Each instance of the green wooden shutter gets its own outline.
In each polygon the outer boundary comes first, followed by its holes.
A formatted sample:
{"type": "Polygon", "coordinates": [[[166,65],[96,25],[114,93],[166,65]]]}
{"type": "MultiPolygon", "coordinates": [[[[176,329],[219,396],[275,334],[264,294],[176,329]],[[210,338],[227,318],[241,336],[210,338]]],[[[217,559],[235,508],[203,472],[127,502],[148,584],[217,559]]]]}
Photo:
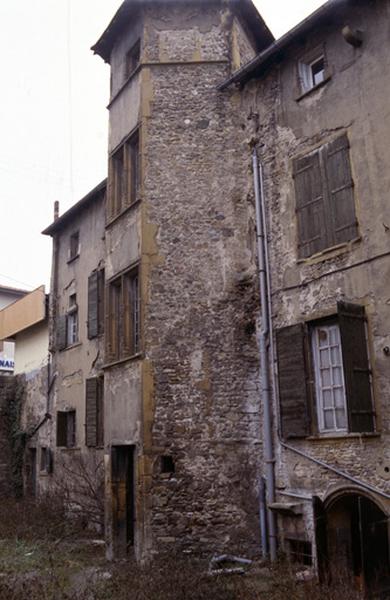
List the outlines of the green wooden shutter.
{"type": "Polygon", "coordinates": [[[281,430],[283,439],[307,437],[310,433],[310,414],[309,405],[310,399],[308,385],[308,368],[307,345],[304,325],[302,323],[277,330],[276,334],[278,365],[281,430]]]}
{"type": "Polygon", "coordinates": [[[327,230],[325,221],[323,184],[318,151],[307,156],[294,160],[293,165],[293,169],[295,185],[296,205],[296,209],[298,224],[298,251],[300,257],[307,257],[327,247],[327,230]]]}
{"type": "Polygon", "coordinates": [[[92,339],[98,335],[98,274],[95,270],[88,278],[88,318],[87,322],[88,328],[88,339],[92,339]]]}
{"type": "Polygon", "coordinates": [[[90,447],[95,447],[97,444],[97,413],[98,391],[98,382],[97,378],[91,378],[86,380],[86,445],[90,447]]]}
{"type": "Polygon", "coordinates": [[[349,423],[349,431],[354,432],[375,432],[375,415],[373,407],[371,388],[371,375],[369,367],[365,323],[365,311],[363,306],[338,301],[337,307],[338,311],[344,371],[347,404],[349,423]]]}
{"type": "Polygon", "coordinates": [[[56,319],[56,350],[63,350],[67,345],[67,315],[59,315],[56,319]]]}
{"type": "Polygon", "coordinates": [[[349,154],[349,143],[347,135],[343,135],[332,142],[323,147],[322,152],[324,163],[324,168],[326,176],[328,196],[327,200],[330,218],[331,236],[331,241],[330,245],[334,245],[351,240],[357,237],[358,232],[353,191],[353,182],[351,174],[349,154]]]}

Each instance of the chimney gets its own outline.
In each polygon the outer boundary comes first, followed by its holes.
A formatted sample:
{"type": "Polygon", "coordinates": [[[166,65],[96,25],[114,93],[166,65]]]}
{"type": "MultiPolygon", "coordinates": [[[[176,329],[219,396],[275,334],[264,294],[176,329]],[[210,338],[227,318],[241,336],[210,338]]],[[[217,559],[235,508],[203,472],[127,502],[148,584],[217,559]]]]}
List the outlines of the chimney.
{"type": "Polygon", "coordinates": [[[57,200],[55,201],[54,202],[54,221],[56,221],[59,217],[59,201],[57,200]]]}

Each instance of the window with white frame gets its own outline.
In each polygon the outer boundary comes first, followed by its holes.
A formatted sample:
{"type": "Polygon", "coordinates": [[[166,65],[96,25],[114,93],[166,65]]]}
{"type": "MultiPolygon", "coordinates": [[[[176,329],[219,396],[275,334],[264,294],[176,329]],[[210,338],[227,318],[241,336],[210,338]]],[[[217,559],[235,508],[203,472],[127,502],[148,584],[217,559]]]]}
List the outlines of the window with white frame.
{"type": "Polygon", "coordinates": [[[347,431],[347,415],[345,385],[344,380],[340,330],[337,322],[313,327],[311,336],[314,367],[318,423],[319,432],[338,431],[347,431]]]}
{"type": "Polygon", "coordinates": [[[303,93],[307,92],[324,82],[327,78],[326,59],[324,49],[320,48],[313,51],[302,57],[298,64],[298,72],[302,94],[303,93]]]}
{"type": "Polygon", "coordinates": [[[337,304],[337,313],[320,320],[296,323],[276,330],[278,364],[280,425],[283,438],[303,438],[313,435],[360,433],[375,432],[376,422],[375,406],[372,393],[372,377],[368,349],[368,339],[367,322],[364,306],[341,300],[337,304]]]}
{"type": "Polygon", "coordinates": [[[69,307],[67,315],[67,345],[69,346],[74,344],[78,342],[78,311],[77,298],[76,294],[72,294],[69,298],[69,307]]]}

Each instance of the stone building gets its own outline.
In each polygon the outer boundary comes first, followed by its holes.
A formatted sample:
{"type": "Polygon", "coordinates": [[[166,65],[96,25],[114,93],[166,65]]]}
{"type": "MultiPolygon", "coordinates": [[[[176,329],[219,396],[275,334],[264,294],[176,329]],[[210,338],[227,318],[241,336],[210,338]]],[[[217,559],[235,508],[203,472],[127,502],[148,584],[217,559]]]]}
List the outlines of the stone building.
{"type": "Polygon", "coordinates": [[[107,195],[101,185],[46,230],[54,239],[52,291],[53,412],[55,424],[51,439],[58,456],[104,457],[106,531],[110,557],[134,553],[139,560],[168,549],[209,554],[239,549],[249,556],[276,550],[275,542],[293,558],[324,573],[329,564],[349,569],[362,586],[385,585],[389,562],[389,423],[387,406],[389,386],[389,214],[387,209],[388,169],[388,34],[389,0],[332,0],[276,42],[250,1],[126,0],[92,50],[111,65],[107,195]],[[258,510],[266,474],[267,507],[258,510]],[[258,247],[266,267],[258,270],[258,247]],[[259,223],[266,227],[265,245],[259,223]],[[259,340],[267,338],[260,356],[259,340]]]}
{"type": "Polygon", "coordinates": [[[105,380],[105,457],[107,469],[107,532],[112,554],[121,555],[133,546],[139,558],[173,548],[207,553],[238,545],[245,539],[248,551],[255,552],[258,547],[256,496],[261,442],[259,408],[257,351],[255,333],[257,295],[250,283],[254,267],[251,243],[253,221],[246,200],[251,186],[247,171],[245,132],[236,126],[236,111],[216,89],[219,82],[269,44],[273,38],[251,2],[124,2],[93,50],[111,65],[111,96],[109,104],[109,166],[106,225],[106,265],[107,302],[105,380]]]}
{"type": "Polygon", "coordinates": [[[390,90],[388,51],[389,1],[329,2],[221,85],[234,103],[239,95],[248,115],[256,114],[257,128],[255,135],[262,171],[268,224],[272,312],[275,344],[274,443],[276,466],[276,504],[280,541],[293,555],[300,554],[306,565],[316,560],[321,573],[327,566],[351,569],[360,584],[373,588],[380,581],[388,590],[390,487],[389,355],[390,328],[389,285],[389,149],[388,97],[390,90]]]}

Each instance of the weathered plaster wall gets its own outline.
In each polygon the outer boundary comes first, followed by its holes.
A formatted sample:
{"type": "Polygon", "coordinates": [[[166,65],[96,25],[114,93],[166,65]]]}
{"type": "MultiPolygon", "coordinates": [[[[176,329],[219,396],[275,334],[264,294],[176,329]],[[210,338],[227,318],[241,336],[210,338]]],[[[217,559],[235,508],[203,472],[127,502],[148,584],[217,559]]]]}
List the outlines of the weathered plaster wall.
{"type": "Polygon", "coordinates": [[[80,211],[69,225],[65,225],[56,235],[58,250],[57,267],[52,284],[52,291],[57,290],[57,296],[52,299],[55,305],[55,315],[65,315],[69,307],[69,295],[77,294],[79,328],[78,330],[79,342],[63,350],[54,352],[51,374],[53,381],[50,394],[49,412],[53,414],[53,426],[51,432],[51,446],[56,451],[53,481],[62,476],[55,464],[74,456],[77,463],[79,451],[89,460],[94,461],[95,450],[85,447],[85,378],[103,375],[102,367],[104,360],[104,345],[102,335],[89,340],[87,330],[88,308],[88,277],[96,268],[104,268],[105,240],[105,199],[100,192],[95,201],[80,211]],[[56,448],[56,440],[55,417],[58,410],[76,410],[76,449],[56,448]],[[75,231],[79,231],[80,250],[79,257],[69,262],[69,238],[75,231]]]}
{"type": "MultiPolygon", "coordinates": [[[[269,224],[270,252],[273,294],[274,326],[279,327],[336,313],[336,300],[344,299],[365,305],[368,318],[368,340],[373,379],[378,435],[362,437],[353,434],[298,441],[293,443],[302,450],[386,492],[389,480],[385,468],[390,462],[389,440],[390,426],[388,405],[389,375],[389,359],[382,350],[390,342],[389,259],[388,199],[390,154],[387,141],[389,136],[388,110],[389,80],[382,76],[382,69],[388,70],[389,58],[386,46],[390,10],[388,2],[374,2],[365,7],[357,7],[345,14],[340,14],[336,22],[313,32],[299,43],[290,46],[283,62],[264,76],[260,82],[252,82],[242,93],[249,103],[256,97],[256,111],[259,115],[259,153],[264,164],[265,186],[269,224]],[[356,211],[361,239],[303,261],[298,261],[294,186],[292,175],[292,159],[333,139],[345,131],[349,138],[356,211]],[[298,100],[297,60],[308,50],[323,43],[332,77],[325,85],[298,100]],[[354,48],[345,42],[340,32],[346,22],[353,29],[363,29],[364,40],[361,48],[354,48]],[[273,87],[276,95],[273,107],[262,100],[273,87]]],[[[277,472],[277,486],[279,490],[318,495],[323,499],[337,489],[351,485],[347,481],[309,461],[281,448],[275,439],[278,457],[277,472]]],[[[305,522],[299,525],[301,533],[313,526],[308,505],[305,522]]]]}

